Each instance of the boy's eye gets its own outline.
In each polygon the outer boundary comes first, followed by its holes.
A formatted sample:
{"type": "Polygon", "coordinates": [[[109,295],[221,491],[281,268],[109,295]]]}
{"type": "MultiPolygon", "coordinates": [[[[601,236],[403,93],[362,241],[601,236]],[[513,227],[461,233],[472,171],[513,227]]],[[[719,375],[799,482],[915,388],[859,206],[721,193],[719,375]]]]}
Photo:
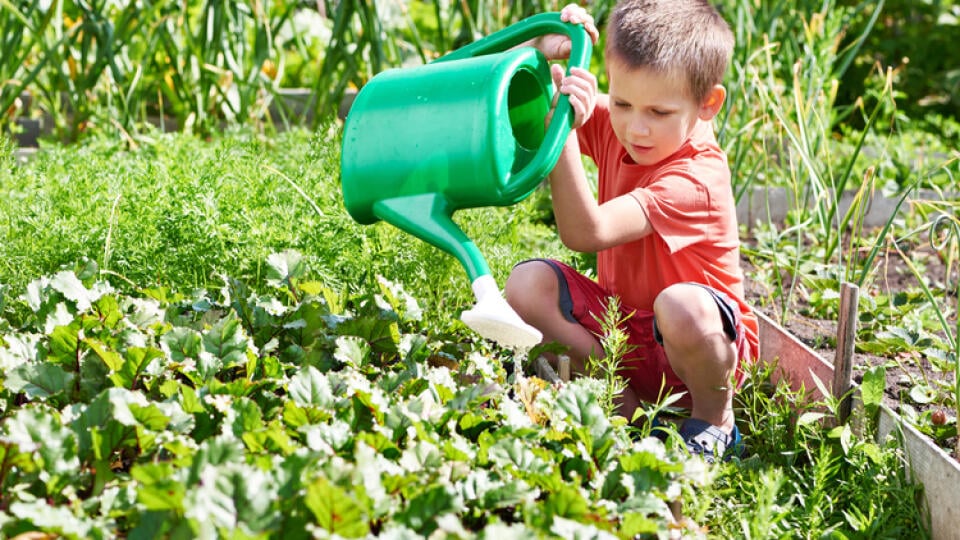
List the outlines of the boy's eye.
{"type": "Polygon", "coordinates": [[[629,107],[629,103],[622,101],[617,100],[619,101],[614,101],[614,106],[620,108],[627,108],[629,107]]]}
{"type": "Polygon", "coordinates": [[[669,111],[658,109],[654,109],[653,108],[652,113],[657,116],[667,116],[672,113],[669,111]]]}

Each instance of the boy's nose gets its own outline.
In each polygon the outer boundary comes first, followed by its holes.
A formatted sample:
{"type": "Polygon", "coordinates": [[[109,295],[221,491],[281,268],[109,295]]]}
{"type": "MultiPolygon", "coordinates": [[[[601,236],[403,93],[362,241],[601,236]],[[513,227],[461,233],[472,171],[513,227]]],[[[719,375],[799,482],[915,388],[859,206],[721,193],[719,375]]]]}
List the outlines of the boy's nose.
{"type": "Polygon", "coordinates": [[[630,131],[632,135],[639,137],[646,137],[650,135],[650,130],[648,124],[641,119],[638,118],[630,123],[630,131]]]}

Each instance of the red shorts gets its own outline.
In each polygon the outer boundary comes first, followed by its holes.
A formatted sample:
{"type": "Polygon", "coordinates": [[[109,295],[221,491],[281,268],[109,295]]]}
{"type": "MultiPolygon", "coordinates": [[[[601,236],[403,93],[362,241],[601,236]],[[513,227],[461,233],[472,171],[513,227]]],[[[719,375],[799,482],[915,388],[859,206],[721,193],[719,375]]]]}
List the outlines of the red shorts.
{"type": "MultiPolygon", "coordinates": [[[[620,310],[623,317],[630,316],[621,324],[628,337],[628,343],[635,348],[626,354],[621,363],[621,373],[640,400],[655,402],[669,393],[686,392],[686,387],[672,369],[666,357],[653,312],[634,308],[621,304],[620,310]]],[[[581,274],[568,265],[555,260],[535,259],[549,264],[557,274],[560,290],[559,306],[564,316],[572,322],[577,322],[598,337],[603,335],[601,324],[594,316],[602,318],[607,309],[607,299],[613,295],[601,287],[592,279],[581,274]]],[[[751,359],[751,349],[746,339],[738,304],[723,293],[703,285],[697,284],[710,292],[716,301],[724,324],[724,331],[736,344],[738,352],[738,362],[735,375],[737,386],[741,384],[745,376],[741,365],[751,359]]],[[[680,403],[689,403],[689,398],[683,398],[680,403]]]]}

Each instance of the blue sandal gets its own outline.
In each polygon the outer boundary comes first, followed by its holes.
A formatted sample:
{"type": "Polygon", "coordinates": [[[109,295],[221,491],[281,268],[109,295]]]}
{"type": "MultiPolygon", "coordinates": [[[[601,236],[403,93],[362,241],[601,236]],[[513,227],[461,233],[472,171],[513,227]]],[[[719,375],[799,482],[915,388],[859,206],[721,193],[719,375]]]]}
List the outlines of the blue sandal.
{"type": "Polygon", "coordinates": [[[724,461],[728,461],[733,455],[740,456],[743,451],[742,439],[736,424],[729,435],[723,432],[720,428],[700,419],[689,418],[681,424],[678,433],[685,442],[691,454],[700,455],[709,463],[714,463],[718,455],[724,461]]]}

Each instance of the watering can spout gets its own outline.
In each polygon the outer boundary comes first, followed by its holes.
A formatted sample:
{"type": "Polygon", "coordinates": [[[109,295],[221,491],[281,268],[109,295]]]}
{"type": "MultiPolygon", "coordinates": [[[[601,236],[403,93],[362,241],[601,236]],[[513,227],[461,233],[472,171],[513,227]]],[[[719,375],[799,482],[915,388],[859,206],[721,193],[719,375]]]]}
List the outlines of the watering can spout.
{"type": "Polygon", "coordinates": [[[436,193],[428,193],[381,200],[372,205],[375,216],[455,256],[464,268],[472,281],[483,275],[490,274],[489,267],[476,246],[451,219],[452,210],[447,199],[436,193]]]}
{"type": "Polygon", "coordinates": [[[451,219],[450,209],[446,200],[437,194],[423,194],[380,201],[374,205],[374,213],[381,219],[405,231],[409,232],[455,256],[468,273],[476,300],[474,307],[463,312],[461,317],[465,324],[483,337],[507,347],[529,349],[541,341],[542,333],[524,322],[504,299],[484,259],[475,245],[451,219]]]}

